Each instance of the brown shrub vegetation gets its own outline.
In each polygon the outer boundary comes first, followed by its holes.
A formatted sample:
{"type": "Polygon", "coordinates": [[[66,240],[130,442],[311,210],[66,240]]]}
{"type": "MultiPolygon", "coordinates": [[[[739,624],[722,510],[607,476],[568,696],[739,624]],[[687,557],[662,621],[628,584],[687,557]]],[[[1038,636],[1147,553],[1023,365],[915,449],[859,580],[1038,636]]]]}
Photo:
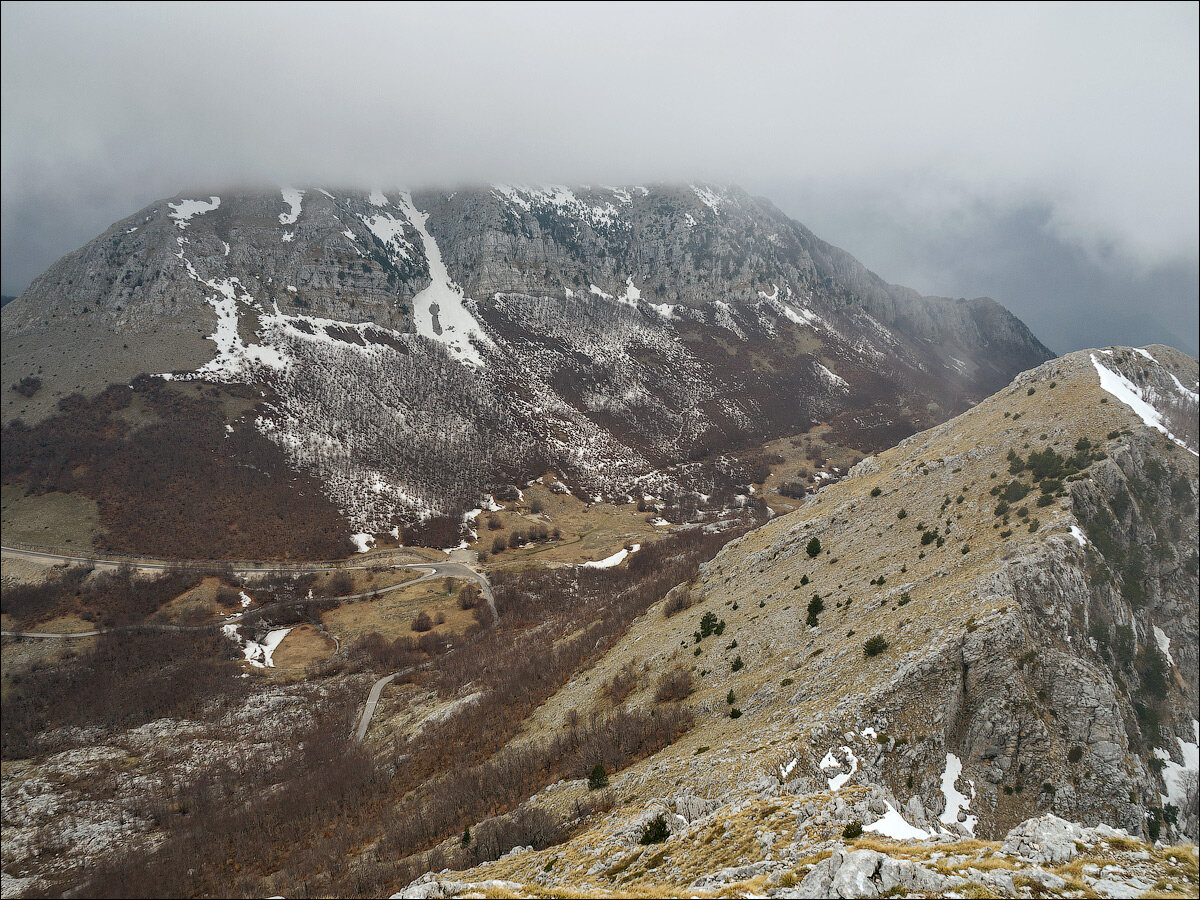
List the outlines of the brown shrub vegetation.
{"type": "Polygon", "coordinates": [[[140,622],[176,597],[199,584],[205,574],[199,570],[171,570],[157,578],[138,577],[129,566],[110,572],[94,573],[90,567],[77,566],[53,572],[42,584],[5,584],[0,592],[0,610],[16,619],[25,631],[50,618],[73,614],[108,628],[140,622]]]}
{"type": "Polygon", "coordinates": [[[614,704],[618,704],[624,701],[637,687],[639,680],[639,672],[633,661],[629,661],[617,672],[603,683],[601,689],[603,694],[614,704]]]}
{"type": "MultiPolygon", "coordinates": [[[[242,424],[229,433],[217,400],[185,394],[156,379],[141,376],[130,386],[111,386],[91,400],[76,394],[59,401],[60,413],[30,427],[16,419],[4,427],[0,464],[0,477],[35,494],[57,491],[81,494],[97,501],[103,532],[97,541],[103,550],[184,559],[233,558],[341,557],[350,554],[349,525],[312,476],[289,469],[282,451],[250,425],[242,424]],[[135,395],[157,420],[136,430],[114,413],[129,407],[135,395]]],[[[259,399],[250,388],[223,386],[214,392],[259,399]]]]}
{"type": "Polygon", "coordinates": [[[669,702],[677,702],[687,698],[694,690],[693,678],[690,671],[680,668],[675,668],[661,676],[654,698],[660,703],[669,702]]]}
{"type": "Polygon", "coordinates": [[[216,630],[104,634],[99,637],[94,648],[80,656],[11,676],[12,690],[2,703],[2,754],[5,759],[23,758],[55,749],[53,740],[47,740],[56,728],[102,725],[108,727],[134,727],[165,716],[200,717],[209,703],[218,698],[228,703],[245,693],[244,683],[236,677],[240,655],[235,644],[216,630]]]}
{"type": "Polygon", "coordinates": [[[664,617],[669,618],[691,607],[697,602],[697,598],[693,593],[690,587],[685,586],[678,589],[673,589],[664,605],[664,617]]]}
{"type": "MultiPolygon", "coordinates": [[[[248,773],[171,800],[187,814],[173,813],[164,823],[166,838],[155,854],[91,865],[51,888],[59,892],[85,880],[95,896],[298,895],[385,895],[426,871],[449,865],[469,865],[499,855],[515,844],[543,846],[562,837],[562,826],[521,805],[526,798],[558,779],[585,777],[598,763],[613,772],[667,745],[691,726],[691,711],[677,705],[573,721],[543,745],[508,746],[526,718],[580,669],[593,664],[668,587],[690,579],[724,542],[745,532],[743,527],[719,534],[685,531],[643,548],[626,566],[605,570],[531,570],[496,573],[495,595],[501,618],[498,628],[479,628],[450,641],[431,633],[390,642],[371,634],[350,651],[348,664],[410,669],[402,680],[417,681],[449,698],[470,682],[488,701],[462,706],[441,722],[432,722],[377,763],[347,737],[362,694],[332,695],[317,711],[320,722],[288,743],[305,748],[288,763],[288,778],[280,784],[278,770],[248,773]],[[449,855],[433,851],[442,840],[460,835],[470,825],[476,844],[449,855]],[[541,624],[538,652],[530,652],[528,626],[541,624]],[[249,804],[230,802],[230,796],[256,798],[249,804]]],[[[475,609],[489,619],[485,604],[475,609]]]]}

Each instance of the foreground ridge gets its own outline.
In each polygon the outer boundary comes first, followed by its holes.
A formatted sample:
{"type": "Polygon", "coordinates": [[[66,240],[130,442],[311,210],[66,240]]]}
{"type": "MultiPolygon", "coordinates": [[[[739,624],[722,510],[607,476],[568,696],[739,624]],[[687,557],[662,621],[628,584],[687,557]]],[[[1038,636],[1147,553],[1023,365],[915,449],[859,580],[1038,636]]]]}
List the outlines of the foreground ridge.
{"type": "MultiPolygon", "coordinates": [[[[584,822],[565,845],[516,848],[501,859],[425,877],[398,896],[492,895],[865,897],[882,895],[1039,896],[1047,895],[1194,896],[1197,884],[1198,652],[1196,361],[1166,347],[1076,352],[1033,369],[968,412],[864,461],[802,506],[727,545],[687,586],[690,608],[654,607],[604,659],[535,712],[529,728],[554,728],[571,710],[602,707],[605,686],[622,670],[689,673],[695,726],[668,748],[612,777],[613,812],[584,822]]],[[[590,793],[583,781],[565,781],[541,793],[530,804],[564,814],[590,793]]],[[[646,709],[651,699],[639,688],[624,705],[646,709]]]]}

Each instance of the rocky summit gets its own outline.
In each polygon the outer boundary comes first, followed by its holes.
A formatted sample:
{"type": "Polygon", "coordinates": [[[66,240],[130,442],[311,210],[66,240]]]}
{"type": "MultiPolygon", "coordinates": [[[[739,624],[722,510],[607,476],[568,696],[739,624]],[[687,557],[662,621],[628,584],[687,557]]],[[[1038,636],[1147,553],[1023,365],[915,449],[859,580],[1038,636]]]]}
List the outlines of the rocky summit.
{"type": "MultiPolygon", "coordinates": [[[[607,499],[716,489],[715,476],[687,463],[833,421],[848,445],[877,450],[980,399],[1051,355],[1021,322],[994,301],[930,298],[885,282],[778,210],[738,189],[700,185],[614,188],[529,188],[504,185],[450,192],[290,189],[269,193],[187,194],[152,204],[55,264],[3,310],[4,420],[34,426],[110,389],[102,405],[136,408],[156,401],[122,396],[156,390],[139,375],[178,389],[207,384],[200,397],[238,437],[224,445],[257,470],[284,466],[312,483],[334,509],[311,513],[327,530],[376,535],[440,517],[461,520],[505,484],[519,483],[553,466],[581,497],[607,499]],[[274,448],[278,464],[234,445],[264,441],[274,448]]],[[[155,419],[193,422],[204,410],[156,405],[155,419]]],[[[297,495],[290,478],[276,477],[269,491],[297,495]]],[[[103,508],[120,490],[90,491],[103,508]]]]}

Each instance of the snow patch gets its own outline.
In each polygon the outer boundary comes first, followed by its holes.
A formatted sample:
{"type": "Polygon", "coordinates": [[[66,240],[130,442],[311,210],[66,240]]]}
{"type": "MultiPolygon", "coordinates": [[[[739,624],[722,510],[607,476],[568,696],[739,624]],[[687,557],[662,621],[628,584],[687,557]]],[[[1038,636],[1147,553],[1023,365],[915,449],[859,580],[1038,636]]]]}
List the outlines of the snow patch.
{"type": "Polygon", "coordinates": [[[1088,541],[1084,533],[1078,525],[1072,525],[1070,528],[1070,533],[1078,542],[1081,547],[1086,545],[1088,541]]]}
{"type": "Polygon", "coordinates": [[[1195,742],[1188,742],[1176,736],[1183,764],[1174,762],[1167,750],[1155,748],[1154,755],[1165,764],[1161,774],[1167,790],[1166,800],[1183,810],[1187,796],[1188,781],[1200,776],[1200,721],[1193,719],[1195,742]]]}
{"type": "Polygon", "coordinates": [[[170,215],[175,221],[178,228],[183,231],[188,227],[190,218],[217,209],[220,204],[220,197],[212,196],[208,201],[187,199],[176,203],[168,204],[172,211],[170,215]]]}
{"type": "Polygon", "coordinates": [[[437,244],[426,228],[428,215],[416,209],[409,194],[404,192],[396,204],[417,232],[422,242],[431,278],[430,284],[412,299],[414,318],[418,333],[446,345],[455,357],[474,366],[483,367],[484,361],[473,341],[490,347],[494,344],[466,306],[466,299],[461,290],[450,278],[437,244]]]}
{"type": "Polygon", "coordinates": [[[286,627],[272,630],[266,635],[261,643],[247,640],[243,651],[245,659],[253,666],[261,668],[275,667],[273,660],[273,653],[282,641],[293,628],[286,627]]]}
{"type": "Polygon", "coordinates": [[[216,357],[196,371],[193,375],[221,380],[229,380],[255,364],[281,369],[287,368],[287,359],[274,348],[261,345],[247,345],[242,341],[238,331],[238,300],[253,304],[253,299],[244,289],[236,277],[217,280],[206,280],[199,275],[192,264],[185,256],[183,248],[184,239],[180,238],[180,249],[177,255],[190,277],[217,293],[206,299],[218,318],[216,331],[207,337],[218,347],[216,357]]]}
{"type": "MultiPolygon", "coordinates": [[[[605,229],[621,224],[620,212],[612,203],[592,204],[578,197],[569,188],[559,185],[537,187],[497,184],[491,186],[495,193],[510,204],[526,212],[530,211],[536,206],[543,209],[549,208],[562,217],[584,223],[594,228],[605,229]]],[[[632,199],[628,193],[619,189],[610,189],[622,204],[631,203],[632,199]]]]}
{"type": "Polygon", "coordinates": [[[845,391],[849,391],[849,386],[847,382],[839,376],[819,362],[813,362],[816,368],[818,373],[824,381],[832,387],[845,391]]]}
{"type": "Polygon", "coordinates": [[[585,562],[583,565],[590,568],[603,569],[611,568],[618,565],[626,559],[626,557],[636,552],[640,549],[640,544],[633,544],[630,549],[622,549],[616,553],[602,560],[585,562]]]}
{"type": "Polygon", "coordinates": [[[350,539],[355,546],[358,553],[367,553],[375,542],[375,538],[372,534],[363,532],[350,535],[350,539]]]}
{"type": "Polygon", "coordinates": [[[281,191],[283,201],[290,207],[288,212],[279,214],[278,218],[281,225],[294,225],[298,220],[301,210],[303,196],[305,192],[294,188],[283,188],[281,191]]]}
{"type": "MultiPolygon", "coordinates": [[[[970,801],[976,796],[973,781],[968,780],[971,793],[970,799],[956,789],[956,783],[962,771],[962,763],[955,754],[947,753],[946,767],[941,777],[941,790],[945,799],[945,808],[939,819],[943,823],[949,825],[957,823],[960,812],[969,809],[970,801]]],[[[973,815],[967,815],[962,824],[973,835],[978,818],[973,815]]]]}
{"type": "Polygon", "coordinates": [[[222,631],[229,639],[242,646],[244,659],[253,666],[259,668],[275,667],[273,660],[273,653],[293,627],[288,627],[271,630],[265,637],[262,642],[251,641],[243,637],[239,630],[239,626],[233,623],[222,626],[222,631]]]}
{"type": "MultiPolygon", "coordinates": [[[[411,259],[413,247],[404,235],[404,221],[396,218],[389,213],[381,213],[370,217],[358,216],[367,227],[383,244],[389,256],[393,261],[411,259]]],[[[349,232],[342,232],[353,240],[354,236],[349,232]]]]}
{"type": "Polygon", "coordinates": [[[1179,391],[1187,398],[1194,402],[1200,402],[1200,395],[1195,391],[1190,390],[1184,386],[1174,374],[1168,371],[1167,373],[1174,383],[1179,391]]]}
{"type": "Polygon", "coordinates": [[[619,302],[629,305],[637,306],[637,302],[641,299],[641,293],[639,289],[635,287],[630,276],[626,282],[626,290],[617,298],[619,302]]]}
{"type": "Polygon", "coordinates": [[[880,834],[898,840],[924,840],[930,837],[930,833],[914,826],[907,822],[898,811],[885,801],[888,810],[882,817],[872,824],[865,826],[863,830],[880,834]]]}
{"type": "Polygon", "coordinates": [[[848,772],[836,774],[828,779],[829,785],[829,790],[835,792],[841,789],[857,771],[859,761],[857,757],[849,746],[841,746],[840,751],[846,757],[847,763],[844,763],[835,756],[833,750],[829,750],[818,766],[823,769],[835,767],[839,768],[848,763],[850,767],[848,772]]]}
{"type": "Polygon", "coordinates": [[[1156,625],[1152,629],[1157,647],[1171,666],[1175,664],[1170,652],[1170,639],[1160,627],[1156,625]]]}
{"type": "Polygon", "coordinates": [[[715,213],[719,213],[722,207],[730,202],[729,197],[717,192],[706,186],[693,185],[690,185],[691,189],[699,200],[706,206],[715,213]]]}

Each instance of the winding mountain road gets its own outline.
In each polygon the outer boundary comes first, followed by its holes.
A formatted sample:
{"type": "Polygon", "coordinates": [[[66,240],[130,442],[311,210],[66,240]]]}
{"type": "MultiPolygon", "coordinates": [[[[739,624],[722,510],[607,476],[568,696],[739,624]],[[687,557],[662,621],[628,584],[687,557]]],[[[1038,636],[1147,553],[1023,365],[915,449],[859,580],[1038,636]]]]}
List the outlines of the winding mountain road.
{"type": "MultiPolygon", "coordinates": [[[[259,615],[278,605],[331,601],[349,601],[365,599],[439,577],[450,577],[471,581],[478,585],[482,596],[488,605],[494,626],[499,620],[491,585],[484,573],[462,562],[405,561],[394,563],[392,567],[426,571],[423,576],[381,589],[335,597],[293,601],[282,601],[244,612],[216,622],[190,626],[163,624],[140,624],[68,633],[29,632],[2,630],[0,636],[28,639],[67,639],[89,637],[112,633],[139,631],[183,631],[216,628],[241,621],[251,615],[259,615]]],[[[160,559],[139,559],[68,555],[45,550],[3,546],[0,550],[6,556],[42,562],[90,565],[99,569],[117,569],[126,565],[133,565],[142,570],[163,571],[177,567],[182,562],[193,565],[198,562],[160,559]]],[[[371,568],[383,564],[378,556],[363,564],[299,563],[284,567],[267,563],[249,563],[234,567],[230,570],[237,575],[283,573],[304,573],[371,568]]],[[[372,685],[355,733],[356,738],[360,743],[364,740],[383,691],[394,679],[418,668],[411,667],[379,679],[372,685]]]]}
{"type": "MultiPolygon", "coordinates": [[[[494,624],[499,620],[490,584],[484,574],[461,562],[406,562],[392,563],[392,567],[426,571],[424,576],[384,588],[335,597],[283,601],[244,612],[218,622],[189,626],[162,624],[142,624],[100,629],[84,632],[56,633],[3,630],[0,634],[10,637],[43,638],[74,638],[96,636],[107,633],[140,630],[195,630],[218,627],[242,621],[246,616],[260,614],[279,605],[331,601],[348,601],[365,599],[438,577],[451,577],[472,581],[478,584],[491,612],[494,624]]],[[[4,556],[44,562],[89,565],[99,569],[115,570],[127,565],[149,571],[165,571],[182,565],[208,564],[222,566],[219,562],[201,561],[66,555],[52,551],[3,546],[0,550],[4,556]]],[[[335,564],[330,562],[300,563],[285,566],[269,563],[243,563],[230,569],[236,575],[303,573],[370,569],[385,564],[378,556],[362,564],[335,564]]]]}
{"type": "MultiPolygon", "coordinates": [[[[437,569],[418,581],[443,575],[473,580],[480,586],[481,593],[487,602],[493,618],[493,625],[497,624],[499,620],[492,590],[486,576],[461,563],[437,564],[437,569]]],[[[397,678],[421,667],[410,667],[381,678],[373,684],[356,728],[355,737],[358,742],[364,741],[383,690],[397,678]]],[[[421,568],[414,565],[409,568],[421,568]]]]}

